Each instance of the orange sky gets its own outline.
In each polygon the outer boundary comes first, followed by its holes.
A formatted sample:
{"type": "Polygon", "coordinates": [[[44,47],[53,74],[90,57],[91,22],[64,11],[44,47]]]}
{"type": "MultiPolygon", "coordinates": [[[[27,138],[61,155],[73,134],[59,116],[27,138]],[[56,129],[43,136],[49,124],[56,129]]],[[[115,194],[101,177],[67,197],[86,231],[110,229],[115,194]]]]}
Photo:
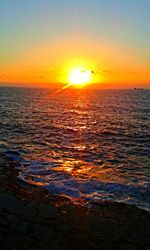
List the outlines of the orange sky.
{"type": "Polygon", "coordinates": [[[97,87],[111,88],[120,87],[122,88],[136,85],[139,86],[144,83],[145,87],[149,87],[150,71],[141,63],[136,54],[122,47],[116,46],[111,46],[103,41],[90,41],[90,38],[82,38],[82,40],[74,40],[68,38],[61,40],[61,43],[46,43],[40,44],[22,52],[21,56],[13,62],[8,63],[0,68],[1,82],[10,82],[17,85],[20,84],[30,86],[30,85],[47,87],[56,86],[60,83],[67,83],[68,75],[70,71],[73,67],[77,67],[81,64],[87,68],[94,71],[93,83],[97,83],[97,87]]]}
{"type": "MultiPolygon", "coordinates": [[[[129,15],[126,8],[126,21],[122,20],[120,12],[124,10],[121,4],[118,10],[109,5],[111,1],[107,0],[107,5],[97,3],[86,6],[87,12],[82,16],[83,3],[74,3],[66,6],[61,14],[61,7],[65,6],[57,3],[52,6],[47,5],[45,1],[40,2],[37,8],[36,2],[32,0],[30,6],[24,3],[24,6],[18,5],[11,6],[10,4],[0,4],[4,14],[1,18],[3,19],[2,35],[0,41],[1,54],[0,61],[0,85],[10,84],[20,86],[53,87],[68,83],[68,76],[72,68],[81,66],[94,72],[91,80],[94,87],[103,88],[124,88],[141,87],[150,88],[150,63],[148,59],[150,55],[150,51],[146,42],[146,32],[143,19],[137,21],[136,10],[127,2],[127,9],[130,5],[132,11],[129,15]],[[106,17],[102,10],[107,7],[109,11],[106,17]],[[58,11],[60,15],[64,15],[61,21],[56,15],[58,11]],[[138,25],[139,31],[136,35],[134,24],[138,25]],[[26,14],[28,14],[30,22],[27,24],[26,14]],[[11,11],[13,20],[10,17],[11,11]],[[39,17],[35,16],[34,11],[39,17]],[[54,13],[49,13],[53,10],[54,13]]],[[[62,0],[65,4],[67,0],[62,0]]],[[[143,8],[143,13],[147,10],[143,8]]],[[[147,39],[150,40],[149,35],[147,39]]]]}

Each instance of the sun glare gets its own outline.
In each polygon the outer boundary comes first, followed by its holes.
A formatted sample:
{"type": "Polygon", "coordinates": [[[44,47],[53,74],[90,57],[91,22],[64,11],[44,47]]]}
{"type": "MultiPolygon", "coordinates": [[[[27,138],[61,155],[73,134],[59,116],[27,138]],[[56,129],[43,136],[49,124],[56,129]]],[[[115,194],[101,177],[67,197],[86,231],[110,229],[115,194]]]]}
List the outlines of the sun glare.
{"type": "Polygon", "coordinates": [[[69,83],[74,85],[81,86],[87,84],[91,81],[92,74],[90,70],[83,68],[78,68],[74,69],[70,72],[69,77],[69,83]]]}

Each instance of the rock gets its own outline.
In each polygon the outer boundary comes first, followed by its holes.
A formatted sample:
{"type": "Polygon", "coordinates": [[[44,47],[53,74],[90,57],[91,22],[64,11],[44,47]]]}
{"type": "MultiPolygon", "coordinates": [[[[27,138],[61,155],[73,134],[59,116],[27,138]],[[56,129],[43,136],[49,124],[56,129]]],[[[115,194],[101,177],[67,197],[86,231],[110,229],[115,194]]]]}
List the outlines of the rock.
{"type": "Polygon", "coordinates": [[[146,250],[150,249],[150,214],[133,206],[119,203],[105,202],[101,202],[91,205],[90,208],[72,204],[69,200],[62,197],[52,197],[48,196],[47,192],[42,190],[42,189],[31,186],[24,187],[17,179],[18,172],[15,168],[16,163],[5,156],[0,156],[0,173],[1,177],[0,188],[0,249],[12,249],[16,250],[21,248],[23,249],[42,250],[46,249],[75,250],[81,249],[86,250],[91,249],[116,250],[146,250]]]}

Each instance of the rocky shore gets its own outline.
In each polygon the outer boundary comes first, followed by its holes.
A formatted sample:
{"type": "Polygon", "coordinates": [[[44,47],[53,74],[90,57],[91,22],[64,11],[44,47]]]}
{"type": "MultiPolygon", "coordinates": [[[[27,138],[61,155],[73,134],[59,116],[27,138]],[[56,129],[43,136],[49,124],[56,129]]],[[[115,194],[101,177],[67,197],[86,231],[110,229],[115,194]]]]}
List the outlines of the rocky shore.
{"type": "Polygon", "coordinates": [[[82,249],[125,250],[150,250],[150,215],[148,212],[141,210],[134,206],[119,203],[101,202],[93,204],[90,208],[84,206],[72,204],[68,198],[49,196],[45,190],[32,186],[28,186],[24,183],[20,182],[17,178],[18,173],[16,167],[16,162],[9,159],[2,153],[0,156],[0,249],[15,249],[31,249],[35,250],[42,249],[54,249],[69,250],[82,249]]]}

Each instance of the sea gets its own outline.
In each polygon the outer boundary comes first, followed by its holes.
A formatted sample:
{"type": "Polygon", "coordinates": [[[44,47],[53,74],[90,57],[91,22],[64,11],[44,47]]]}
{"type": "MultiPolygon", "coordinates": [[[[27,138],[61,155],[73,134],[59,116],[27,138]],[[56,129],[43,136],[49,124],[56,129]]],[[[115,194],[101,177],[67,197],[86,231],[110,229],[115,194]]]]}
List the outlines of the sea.
{"type": "Polygon", "coordinates": [[[14,159],[19,163],[18,172],[18,179],[25,183],[46,189],[50,195],[67,197],[73,202],[80,204],[89,204],[93,202],[105,201],[120,202],[134,205],[145,210],[150,211],[150,90],[139,89],[125,90],[107,90],[69,89],[62,91],[56,91],[49,89],[43,89],[0,87],[0,152],[6,154],[9,158],[14,159]]]}

